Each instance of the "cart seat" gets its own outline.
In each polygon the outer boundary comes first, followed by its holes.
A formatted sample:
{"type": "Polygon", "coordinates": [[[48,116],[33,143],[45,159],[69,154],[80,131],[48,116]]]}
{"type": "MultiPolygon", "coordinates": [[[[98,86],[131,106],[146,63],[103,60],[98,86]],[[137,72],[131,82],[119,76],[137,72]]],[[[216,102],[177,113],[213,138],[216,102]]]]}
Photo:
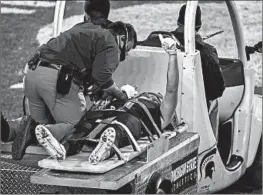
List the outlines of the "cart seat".
{"type": "Polygon", "coordinates": [[[234,113],[237,107],[240,103],[242,99],[244,90],[244,74],[243,65],[241,61],[236,59],[232,59],[220,58],[220,66],[226,89],[225,90],[223,94],[219,99],[219,115],[220,123],[224,122],[233,116],[234,113]]]}
{"type": "Polygon", "coordinates": [[[130,51],[129,55],[125,61],[120,63],[120,64],[114,73],[113,76],[114,81],[120,86],[125,84],[136,85],[138,86],[138,93],[147,92],[152,92],[157,93],[159,92],[164,95],[166,87],[168,62],[168,56],[166,52],[161,48],[139,46],[135,49],[130,51]]]}

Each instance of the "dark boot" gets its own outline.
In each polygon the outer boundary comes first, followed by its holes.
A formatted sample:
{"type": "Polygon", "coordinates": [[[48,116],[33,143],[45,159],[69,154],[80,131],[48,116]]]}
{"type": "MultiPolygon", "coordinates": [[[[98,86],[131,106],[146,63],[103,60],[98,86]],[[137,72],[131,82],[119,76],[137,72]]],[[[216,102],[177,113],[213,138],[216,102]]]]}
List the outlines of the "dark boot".
{"type": "Polygon", "coordinates": [[[27,147],[31,144],[32,144],[36,143],[35,128],[38,124],[35,121],[31,116],[24,116],[21,121],[19,128],[19,131],[18,131],[14,141],[13,140],[12,149],[12,158],[15,160],[21,160],[23,157],[25,153],[27,147]]]}

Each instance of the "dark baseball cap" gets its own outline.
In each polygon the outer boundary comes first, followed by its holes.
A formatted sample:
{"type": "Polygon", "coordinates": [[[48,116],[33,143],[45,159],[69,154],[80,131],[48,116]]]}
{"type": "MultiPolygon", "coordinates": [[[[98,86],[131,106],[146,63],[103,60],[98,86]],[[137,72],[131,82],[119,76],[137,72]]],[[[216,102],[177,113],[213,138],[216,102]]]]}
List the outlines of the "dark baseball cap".
{"type": "Polygon", "coordinates": [[[109,14],[110,8],[110,4],[109,0],[86,0],[85,2],[84,9],[85,13],[89,14],[91,11],[95,10],[103,14],[103,16],[107,19],[109,14]]]}
{"type": "MultiPolygon", "coordinates": [[[[179,12],[179,16],[177,22],[178,24],[183,25],[184,25],[184,21],[186,8],[186,4],[182,6],[179,12]]],[[[202,23],[201,18],[201,10],[199,5],[197,6],[196,15],[196,19],[195,26],[196,28],[201,27],[202,23]]]]}

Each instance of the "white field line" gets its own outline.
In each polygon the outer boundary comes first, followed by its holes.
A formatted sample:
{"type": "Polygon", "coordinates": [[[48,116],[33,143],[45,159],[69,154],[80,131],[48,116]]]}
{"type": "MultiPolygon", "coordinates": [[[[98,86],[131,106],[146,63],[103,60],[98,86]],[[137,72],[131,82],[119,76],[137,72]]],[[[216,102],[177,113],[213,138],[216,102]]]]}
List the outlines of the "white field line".
{"type": "Polygon", "coordinates": [[[23,83],[16,83],[18,84],[11,85],[10,88],[11,89],[22,89],[23,87],[23,83]]]}
{"type": "Polygon", "coordinates": [[[6,5],[21,6],[37,7],[53,7],[55,6],[55,2],[41,1],[1,1],[1,4],[6,5]]]}
{"type": "Polygon", "coordinates": [[[18,9],[20,8],[10,8],[2,7],[1,10],[1,14],[11,14],[9,13],[14,14],[30,14],[35,13],[36,10],[18,9]]]}

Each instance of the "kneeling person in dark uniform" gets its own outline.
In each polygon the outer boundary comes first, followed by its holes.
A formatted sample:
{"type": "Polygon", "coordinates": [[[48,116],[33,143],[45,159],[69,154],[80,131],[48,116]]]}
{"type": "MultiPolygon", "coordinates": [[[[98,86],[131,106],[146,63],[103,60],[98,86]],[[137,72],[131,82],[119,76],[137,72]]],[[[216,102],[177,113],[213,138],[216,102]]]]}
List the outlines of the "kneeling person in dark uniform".
{"type": "Polygon", "coordinates": [[[37,124],[45,124],[55,138],[60,141],[69,134],[71,134],[74,126],[80,119],[86,111],[86,103],[82,88],[87,88],[89,92],[93,92],[97,90],[101,90],[118,99],[128,99],[135,95],[136,90],[130,86],[127,90],[127,87],[119,88],[112,79],[112,75],[118,66],[120,61],[125,60],[126,53],[136,46],[137,36],[135,30],[131,24],[126,24],[122,22],[115,22],[108,26],[108,29],[104,29],[89,22],[83,22],[62,33],[57,37],[52,39],[38,49],[35,56],[28,63],[29,69],[25,78],[25,84],[24,91],[29,104],[30,117],[24,117],[21,123],[22,127],[20,131],[21,135],[16,136],[12,148],[12,157],[17,160],[22,158],[26,148],[34,136],[34,130],[37,124]],[[50,112],[52,117],[55,121],[55,124],[50,124],[50,112]]]}

